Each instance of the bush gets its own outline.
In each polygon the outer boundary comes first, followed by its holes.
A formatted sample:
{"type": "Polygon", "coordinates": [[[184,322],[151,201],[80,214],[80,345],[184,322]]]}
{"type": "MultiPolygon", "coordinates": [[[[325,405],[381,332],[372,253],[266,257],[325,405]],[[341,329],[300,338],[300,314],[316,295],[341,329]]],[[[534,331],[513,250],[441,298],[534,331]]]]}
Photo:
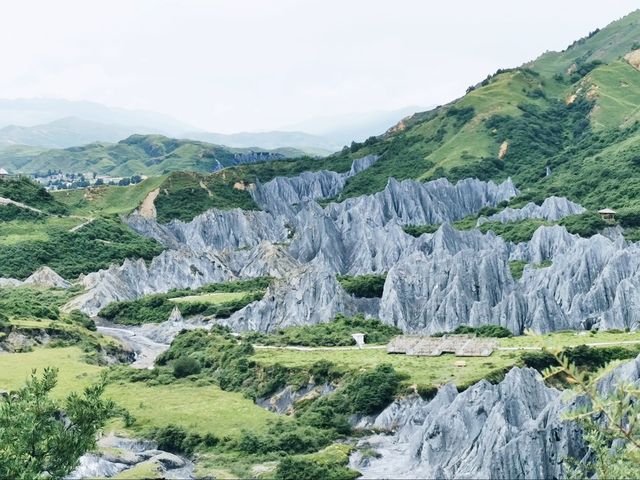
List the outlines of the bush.
{"type": "Polygon", "coordinates": [[[258,434],[254,432],[243,431],[237,445],[238,449],[243,452],[250,454],[266,454],[272,452],[282,452],[290,454],[314,452],[327,445],[335,438],[335,434],[329,431],[323,430],[296,422],[284,422],[280,420],[270,426],[266,434],[258,434]]]}
{"type": "Polygon", "coordinates": [[[174,362],[173,367],[173,373],[176,378],[181,378],[200,373],[201,369],[200,365],[198,361],[188,356],[184,356],[179,358],[174,362]]]}
{"type": "Polygon", "coordinates": [[[560,225],[563,225],[570,233],[577,234],[583,237],[591,237],[610,225],[599,216],[600,215],[591,212],[587,212],[582,214],[566,217],[560,221],[560,225]]]}
{"type": "Polygon", "coordinates": [[[94,331],[98,330],[95,323],[88,315],[76,309],[70,312],[68,317],[71,322],[78,324],[89,330],[94,331]]]}
{"type": "Polygon", "coordinates": [[[344,387],[344,393],[351,413],[358,413],[368,415],[376,413],[390,404],[393,400],[399,388],[401,377],[390,364],[381,364],[371,371],[362,373],[344,387]]]}
{"type": "Polygon", "coordinates": [[[195,449],[201,446],[208,447],[213,447],[219,443],[219,439],[212,434],[208,433],[204,435],[200,435],[196,433],[191,433],[182,427],[174,424],[170,424],[165,426],[157,428],[151,432],[151,435],[158,444],[158,449],[165,450],[170,452],[191,455],[195,449]]]}
{"type": "Polygon", "coordinates": [[[396,327],[385,324],[376,319],[367,319],[360,315],[349,317],[339,314],[329,323],[286,328],[271,334],[250,333],[246,337],[249,342],[281,346],[287,345],[310,346],[347,346],[355,344],[352,333],[364,333],[366,343],[386,343],[393,337],[403,332],[396,327]]]}
{"type": "Polygon", "coordinates": [[[340,275],[337,277],[340,284],[348,293],[356,297],[373,298],[382,296],[386,275],[386,274],[377,275],[375,274],[371,274],[367,275],[354,276],[344,275],[340,275]]]}
{"type": "Polygon", "coordinates": [[[159,254],[163,249],[159,243],[140,235],[116,218],[99,218],[76,232],[62,231],[50,231],[47,240],[30,240],[4,246],[0,251],[0,276],[24,279],[41,266],[48,265],[64,278],[72,279],[83,273],[87,273],[108,267],[115,262],[119,263],[129,258],[149,260],[159,254]]]}
{"type": "Polygon", "coordinates": [[[221,303],[201,302],[203,301],[180,302],[179,307],[183,315],[187,316],[198,315],[213,316],[224,318],[252,302],[261,298],[272,279],[268,277],[261,277],[250,280],[238,281],[209,284],[194,290],[187,289],[173,290],[166,293],[149,295],[136,300],[116,302],[110,303],[99,312],[100,316],[113,322],[128,325],[137,325],[145,323],[158,323],[166,321],[176,304],[171,299],[187,296],[221,292],[225,293],[242,292],[248,292],[241,298],[221,303]]]}
{"type": "MultiPolygon", "coordinates": [[[[640,347],[622,347],[618,346],[606,347],[590,347],[586,345],[579,345],[579,346],[567,348],[562,352],[571,363],[578,367],[591,371],[598,370],[614,360],[622,360],[636,357],[640,351],[640,347]]],[[[540,352],[528,352],[522,355],[522,359],[525,365],[540,371],[550,367],[558,367],[557,359],[551,354],[545,351],[540,352]]]]}
{"type": "Polygon", "coordinates": [[[290,457],[285,457],[277,466],[274,476],[274,480],[316,480],[320,479],[327,480],[346,480],[358,478],[359,474],[352,470],[343,466],[335,464],[325,464],[310,459],[290,457]]]}
{"type": "Polygon", "coordinates": [[[485,337],[504,338],[512,336],[512,332],[504,327],[497,325],[488,324],[490,325],[483,325],[479,327],[473,327],[465,325],[458,326],[452,333],[455,334],[474,334],[479,337],[485,337]]]}

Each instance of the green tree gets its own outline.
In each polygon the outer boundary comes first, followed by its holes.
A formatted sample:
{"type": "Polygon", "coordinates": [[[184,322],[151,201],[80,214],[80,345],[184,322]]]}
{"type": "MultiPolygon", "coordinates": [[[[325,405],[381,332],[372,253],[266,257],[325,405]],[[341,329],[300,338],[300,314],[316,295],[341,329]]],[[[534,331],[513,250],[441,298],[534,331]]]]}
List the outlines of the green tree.
{"type": "Polygon", "coordinates": [[[40,379],[34,371],[24,387],[3,397],[0,401],[0,478],[25,479],[37,479],[42,478],[59,479],[69,474],[76,466],[81,455],[95,447],[96,434],[117,411],[115,404],[111,401],[102,398],[105,386],[104,380],[85,389],[82,395],[73,392],[62,402],[54,400],[50,395],[57,382],[57,369],[46,368],[40,379]]]}

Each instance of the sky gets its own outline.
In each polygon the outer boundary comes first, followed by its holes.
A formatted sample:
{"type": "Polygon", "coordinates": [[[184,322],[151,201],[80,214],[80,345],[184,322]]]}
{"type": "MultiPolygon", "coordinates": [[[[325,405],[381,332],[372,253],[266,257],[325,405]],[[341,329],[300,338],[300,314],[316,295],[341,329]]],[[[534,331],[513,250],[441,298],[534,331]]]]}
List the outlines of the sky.
{"type": "Polygon", "coordinates": [[[627,0],[530,0],[446,0],[80,0],[4,0],[0,28],[0,98],[41,97],[96,101],[110,106],[150,110],[168,114],[197,127],[222,133],[278,129],[315,117],[443,104],[464,94],[465,89],[499,68],[518,66],[547,50],[561,50],[574,40],[640,7],[640,2],[627,0]]]}

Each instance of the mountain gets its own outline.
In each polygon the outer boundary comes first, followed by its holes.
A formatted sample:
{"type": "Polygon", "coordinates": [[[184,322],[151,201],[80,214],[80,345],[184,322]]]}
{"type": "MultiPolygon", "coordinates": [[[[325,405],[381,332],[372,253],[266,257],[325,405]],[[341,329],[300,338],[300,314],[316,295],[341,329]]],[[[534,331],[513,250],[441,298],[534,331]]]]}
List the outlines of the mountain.
{"type": "Polygon", "coordinates": [[[197,130],[195,127],[163,114],[141,110],[134,110],[110,107],[95,102],[85,101],[75,101],[59,99],[49,99],[28,98],[24,99],[0,99],[0,127],[12,125],[17,125],[29,127],[48,123],[71,117],[79,118],[90,122],[139,128],[143,128],[147,131],[177,136],[187,131],[197,130]]]}
{"type": "Polygon", "coordinates": [[[562,52],[547,52],[535,60],[518,68],[499,70],[476,85],[470,86],[466,95],[446,105],[407,117],[376,139],[352,146],[350,156],[354,158],[375,153],[380,159],[375,166],[350,179],[341,198],[383,190],[389,177],[427,180],[444,177],[455,180],[470,177],[499,180],[511,177],[522,191],[521,201],[541,201],[551,195],[563,195],[590,208],[640,207],[640,166],[637,148],[640,136],[638,105],[640,101],[639,43],[640,11],[635,12],[577,41],[562,52]]]}
{"type": "Polygon", "coordinates": [[[150,129],[143,127],[132,127],[121,125],[112,125],[86,120],[76,117],[67,117],[44,124],[29,127],[10,125],[0,129],[0,146],[6,146],[19,145],[48,148],[64,148],[82,145],[94,142],[116,142],[135,133],[154,133],[150,129]]]}
{"type": "Polygon", "coordinates": [[[11,172],[26,173],[42,173],[52,170],[61,170],[66,173],[91,172],[113,176],[150,175],[158,175],[171,171],[211,172],[232,165],[301,156],[303,152],[293,149],[278,149],[274,150],[230,148],[198,141],[173,139],[160,135],[133,135],[116,143],[97,142],[78,147],[45,150],[38,148],[19,146],[10,147],[0,150],[0,165],[11,172]]]}
{"type": "Polygon", "coordinates": [[[183,137],[227,146],[241,148],[257,148],[274,149],[288,147],[298,149],[312,155],[324,156],[342,148],[343,144],[336,142],[329,138],[298,131],[241,132],[230,134],[224,134],[208,132],[194,131],[185,133],[183,137]]]}

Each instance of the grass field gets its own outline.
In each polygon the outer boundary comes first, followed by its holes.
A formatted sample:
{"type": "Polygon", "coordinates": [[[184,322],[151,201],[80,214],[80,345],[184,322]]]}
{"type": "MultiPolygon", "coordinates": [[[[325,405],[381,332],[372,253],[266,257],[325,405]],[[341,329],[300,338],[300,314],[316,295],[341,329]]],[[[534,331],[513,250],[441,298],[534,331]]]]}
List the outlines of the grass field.
{"type": "Polygon", "coordinates": [[[124,214],[129,213],[139,206],[149,192],[160,186],[166,178],[166,176],[151,177],[136,185],[124,187],[116,186],[104,186],[88,189],[68,190],[53,192],[54,198],[60,202],[68,206],[73,213],[79,215],[97,215],[124,214]]]}
{"type": "Polygon", "coordinates": [[[276,419],[278,416],[261,408],[239,393],[223,391],[214,385],[198,386],[186,382],[172,385],[148,386],[143,383],[110,384],[107,389],[107,396],[129,410],[137,421],[133,428],[142,430],[174,423],[201,434],[211,433],[220,437],[226,436],[235,437],[244,429],[252,431],[263,431],[270,419],[276,419]]]}
{"type": "MultiPolygon", "coordinates": [[[[422,357],[388,354],[385,349],[345,349],[299,350],[271,348],[257,350],[253,358],[259,363],[266,365],[280,364],[291,367],[309,366],[320,360],[326,360],[334,363],[344,370],[358,370],[372,368],[381,363],[390,363],[400,372],[408,375],[408,384],[437,385],[453,382],[460,385],[479,380],[487,376],[492,371],[517,364],[525,350],[495,351],[490,357],[457,357],[451,354],[445,354],[438,357],[422,357]],[[454,364],[461,360],[467,364],[461,368],[454,364]]],[[[614,343],[640,341],[640,332],[600,332],[595,334],[572,332],[560,332],[546,335],[528,335],[498,340],[501,347],[513,348],[526,347],[544,347],[550,349],[596,343],[614,343]]]]}
{"type": "Polygon", "coordinates": [[[252,292],[216,292],[214,293],[210,293],[171,298],[169,300],[173,302],[179,303],[192,302],[203,303],[220,304],[231,301],[240,299],[252,292]]]}
{"type": "MultiPolygon", "coordinates": [[[[225,436],[236,437],[243,428],[254,431],[262,431],[269,420],[277,418],[276,414],[266,411],[238,393],[223,391],[216,386],[197,386],[187,382],[171,385],[149,386],[143,383],[110,383],[105,395],[130,411],[137,420],[132,433],[140,433],[149,428],[162,426],[173,423],[202,434],[211,433],[221,437],[225,436]]],[[[73,391],[79,391],[98,379],[103,367],[88,364],[83,361],[83,352],[74,346],[66,348],[44,348],[25,353],[0,354],[0,389],[10,390],[18,388],[24,384],[34,368],[39,372],[50,365],[59,369],[58,384],[54,391],[55,398],[61,398],[73,391]]]]}
{"type": "Polygon", "coordinates": [[[406,383],[421,385],[437,385],[453,382],[460,385],[481,379],[494,370],[514,365],[520,357],[520,352],[496,352],[490,357],[468,357],[463,359],[447,354],[437,357],[421,357],[388,354],[384,349],[323,350],[307,351],[280,349],[269,349],[267,350],[257,350],[253,358],[259,363],[265,365],[280,364],[291,367],[309,366],[316,362],[323,360],[333,362],[340,368],[346,370],[361,370],[370,369],[382,363],[389,363],[398,371],[408,376],[406,383]],[[455,362],[463,360],[467,363],[465,367],[456,367],[455,362]]]}
{"type": "Polygon", "coordinates": [[[42,220],[30,221],[20,220],[16,220],[5,222],[0,222],[0,245],[7,245],[21,243],[26,241],[41,240],[48,240],[50,232],[57,231],[67,231],[73,227],[82,223],[86,220],[74,217],[63,217],[49,216],[42,220]]]}
{"type": "Polygon", "coordinates": [[[59,369],[58,384],[54,391],[54,396],[60,398],[65,396],[72,391],[78,391],[97,380],[102,367],[87,364],[83,360],[84,353],[78,347],[68,347],[66,348],[44,348],[25,353],[0,354],[0,389],[16,389],[23,385],[34,369],[40,372],[46,367],[55,367],[59,369]]]}
{"type": "Polygon", "coordinates": [[[551,349],[588,344],[597,343],[640,341],[640,332],[618,332],[614,331],[610,332],[605,331],[592,334],[587,332],[563,331],[565,332],[557,332],[541,335],[529,335],[500,339],[500,345],[503,347],[543,347],[551,349]]]}

